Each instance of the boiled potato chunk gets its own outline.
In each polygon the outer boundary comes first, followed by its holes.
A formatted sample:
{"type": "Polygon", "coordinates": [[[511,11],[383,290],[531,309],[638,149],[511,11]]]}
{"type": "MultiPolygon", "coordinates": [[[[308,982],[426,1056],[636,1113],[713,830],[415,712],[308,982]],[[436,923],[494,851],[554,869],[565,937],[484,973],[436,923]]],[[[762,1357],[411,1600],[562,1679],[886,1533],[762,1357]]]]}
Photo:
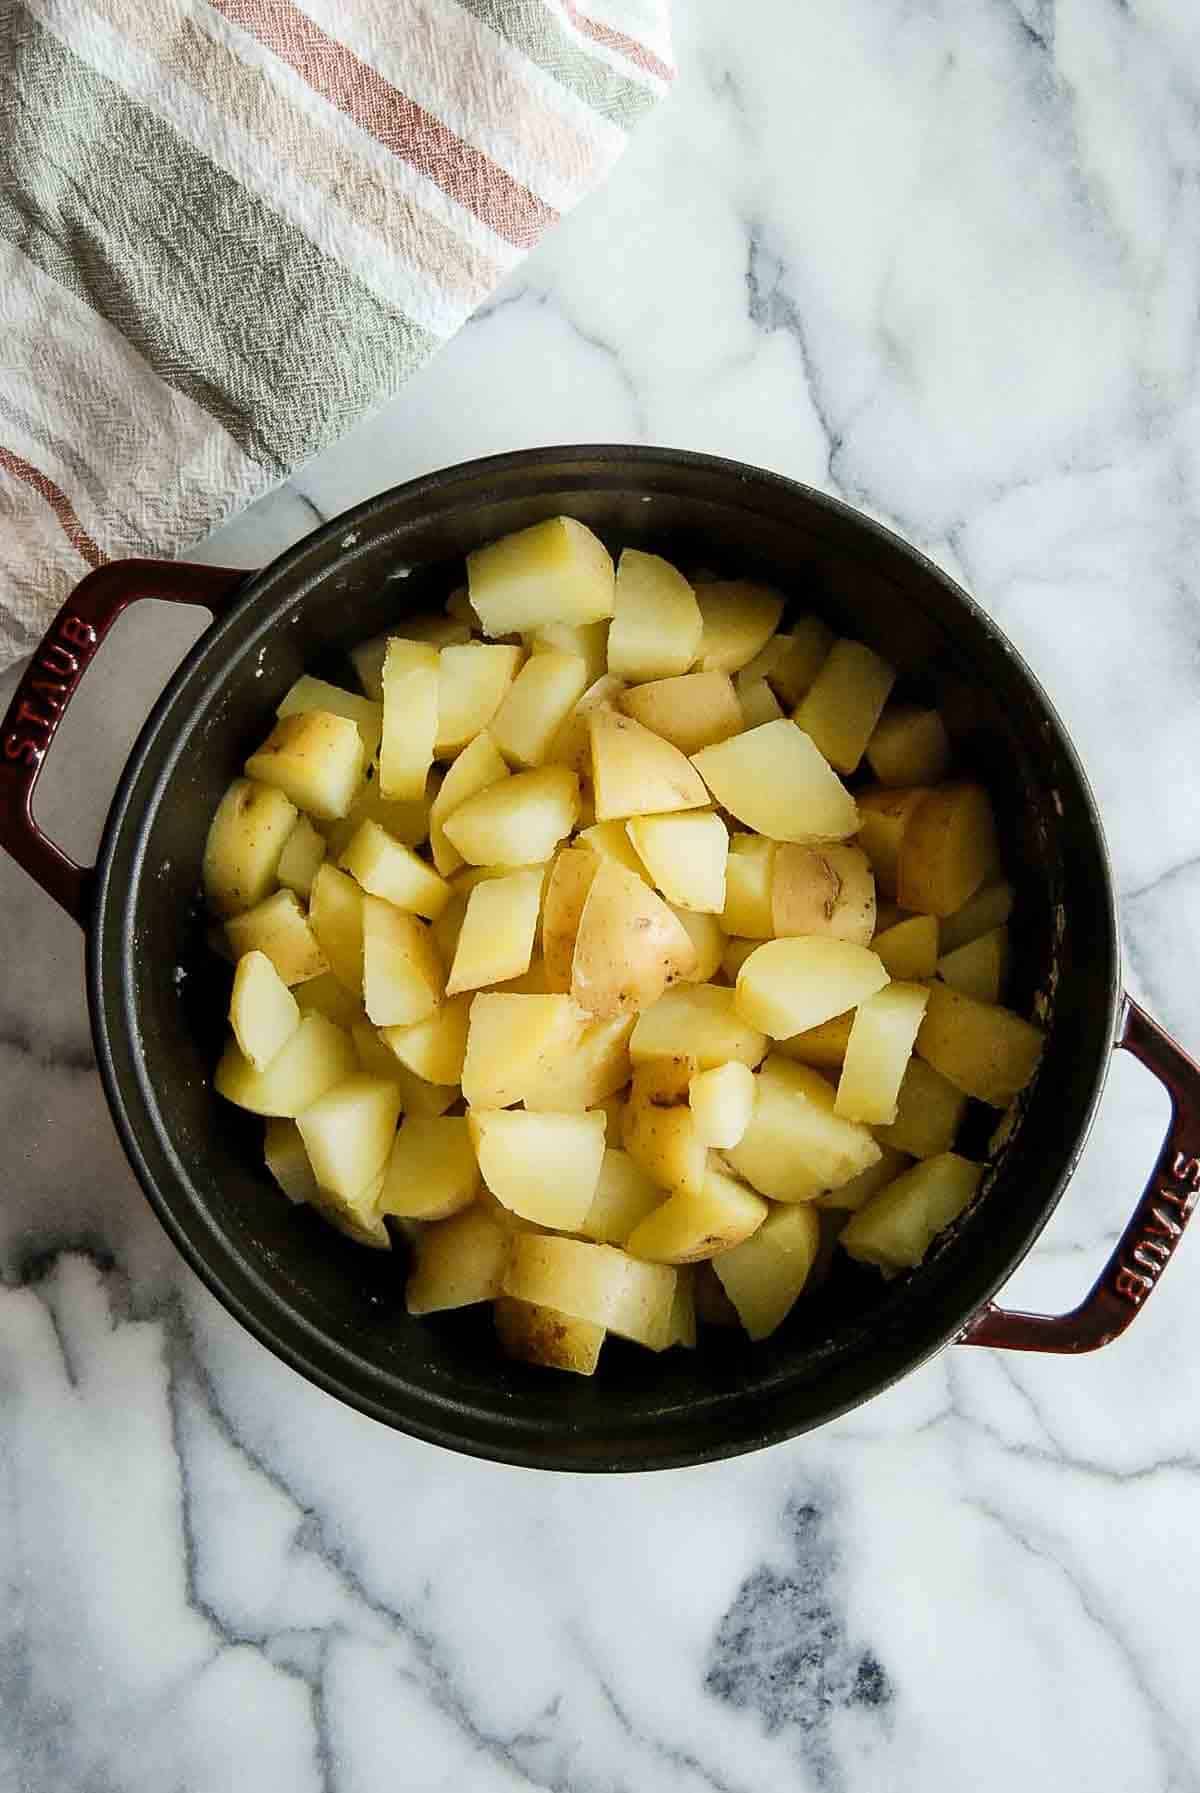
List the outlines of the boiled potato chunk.
{"type": "Polygon", "coordinates": [[[584,902],[573,956],[571,992],[576,1003],[598,1019],[635,1012],[653,1004],[672,981],[688,976],[694,967],[696,954],[690,938],[668,906],[646,883],[611,860],[600,861],[584,902]]]}
{"type": "Polygon", "coordinates": [[[876,906],[874,876],[865,854],[858,847],[836,844],[812,847],[784,842],[778,846],[774,861],[771,890],[773,933],[777,936],[824,935],[865,945],[871,942],[875,927],[876,906]]]}
{"type": "Polygon", "coordinates": [[[1026,1087],[1038,1066],[1043,1044],[1042,1030],[1008,1010],[995,1005],[982,1003],[936,981],[929,988],[929,1001],[915,1047],[922,1058],[963,1093],[1001,1108],[1026,1087]]]}
{"type": "Polygon", "coordinates": [[[855,1012],[838,1087],[835,1108],[839,1117],[868,1124],[889,1125],[896,1119],[898,1094],[928,1000],[928,987],[917,984],[893,982],[860,1004],[855,1012]]]}
{"type": "Polygon", "coordinates": [[[757,1231],[767,1217],[768,1204],[743,1185],[713,1166],[709,1168],[699,1192],[676,1192],[635,1228],[625,1247],[632,1256],[677,1265],[703,1261],[740,1243],[757,1231]]]}
{"type": "Polygon", "coordinates": [[[624,1150],[608,1147],[605,1152],[593,1201],[578,1231],[597,1242],[623,1246],[631,1233],[663,1201],[663,1191],[624,1150]]]}
{"type": "Polygon", "coordinates": [[[978,1001],[994,1003],[998,1001],[1007,971],[1008,955],[1008,935],[1006,927],[998,927],[944,955],[937,962],[937,975],[945,983],[978,1001]]]}
{"type": "Polygon", "coordinates": [[[858,843],[871,863],[879,894],[889,898],[896,897],[901,846],[909,820],[920,802],[930,793],[925,786],[898,790],[873,788],[858,793],[860,824],[858,843]]]}
{"type": "Polygon", "coordinates": [[[586,624],[613,616],[615,577],[611,557],[601,541],[582,524],[565,516],[547,520],[503,538],[467,555],[469,598],[486,636],[495,637],[554,623],[586,624]]]}
{"type": "Polygon", "coordinates": [[[821,1208],[850,1212],[858,1209],[877,1192],[911,1166],[912,1157],[890,1146],[881,1145],[881,1156],[875,1164],[836,1189],[825,1191],[816,1197],[814,1205],[821,1208]]]}
{"type": "Polygon", "coordinates": [[[510,1236],[506,1228],[477,1202],[449,1218],[422,1228],[415,1242],[415,1265],[407,1283],[405,1296],[407,1311],[413,1316],[463,1307],[496,1298],[502,1293],[504,1273],[509,1254],[510,1236]]]}
{"type": "Polygon", "coordinates": [[[910,705],[897,705],[886,710],[869,741],[866,752],[873,773],[882,785],[897,787],[936,784],[944,778],[950,762],[950,742],[938,711],[910,705]]]}
{"type": "Polygon", "coordinates": [[[318,1185],[310,1203],[328,1224],[354,1242],[374,1249],[391,1250],[391,1240],[384,1222],[374,1208],[382,1182],[381,1175],[364,1191],[352,1199],[340,1196],[318,1185]]]}
{"type": "Polygon", "coordinates": [[[450,898],[450,887],[432,868],[407,846],[392,837],[375,822],[367,820],[362,823],[340,857],[340,864],[368,894],[381,898],[400,908],[434,921],[442,912],[450,898]]]}
{"type": "Polygon", "coordinates": [[[518,674],[524,653],[517,646],[471,642],[443,647],[438,656],[437,712],[438,717],[434,748],[436,758],[454,757],[494,719],[518,674]]]}
{"type": "Polygon", "coordinates": [[[377,756],[382,730],[382,708],[380,703],[345,690],[324,680],[306,674],[295,682],[277,707],[276,714],[279,718],[319,710],[343,717],[355,723],[362,739],[366,765],[371,765],[377,756]]]}
{"type": "Polygon", "coordinates": [[[393,1081],[357,1073],[328,1091],[298,1115],[297,1124],[319,1187],[354,1204],[374,1185],[388,1161],[401,1109],[400,1092],[393,1081]]]}
{"type": "Polygon", "coordinates": [[[853,1010],[837,1016],[779,1042],[778,1050],[786,1056],[815,1068],[827,1070],[839,1070],[844,1060],[854,1017],[853,1010]]]}
{"type": "Polygon", "coordinates": [[[450,997],[427,1018],[412,1025],[384,1027],[380,1032],[383,1043],[398,1062],[415,1075],[432,1084],[456,1085],[461,1082],[464,1065],[471,999],[468,995],[450,997]]]}
{"type": "Polygon", "coordinates": [[[717,974],[721,966],[726,946],[726,939],[717,915],[690,910],[669,902],[669,906],[691,940],[696,954],[696,963],[684,981],[700,984],[707,982],[717,974]]]}
{"type": "Polygon", "coordinates": [[[626,824],[630,838],[654,884],[669,903],[702,913],[722,914],[725,906],[725,877],[730,835],[720,817],[710,811],[679,814],[636,816],[626,824]]]}
{"type": "Polygon", "coordinates": [[[982,787],[972,784],[943,785],[925,795],[912,811],[903,832],[898,860],[896,895],[902,908],[946,917],[962,907],[998,865],[998,849],[990,801],[982,787]]]}
{"type": "Polygon", "coordinates": [[[525,1088],[524,1103],[528,1110],[576,1111],[592,1108],[620,1090],[630,1079],[632,1068],[629,1050],[629,1041],[635,1017],[619,1015],[610,1019],[594,1021],[584,1027],[569,1056],[529,1083],[525,1088]]]}
{"type": "Polygon", "coordinates": [[[561,653],[583,659],[587,669],[587,683],[589,687],[607,674],[607,641],[609,625],[608,620],[602,619],[590,624],[582,625],[562,623],[551,623],[526,633],[524,638],[530,654],[561,653]]]}
{"type": "Polygon", "coordinates": [[[376,1026],[413,1025],[432,1014],[444,995],[444,972],[428,927],[419,919],[376,897],[363,897],[363,993],[367,1016],[376,1026]]]}
{"type": "Polygon", "coordinates": [[[756,1091],[754,1074],[748,1066],[738,1061],[731,1061],[698,1073],[692,1078],[689,1088],[689,1101],[697,1134],[705,1146],[727,1150],[737,1145],[746,1131],[754,1110],[756,1091]]]}
{"type": "Polygon", "coordinates": [[[788,1039],[856,1006],[888,983],[888,976],[877,956],[867,947],[840,940],[818,937],[796,937],[766,942],[747,958],[737,976],[736,1011],[749,1024],[776,1039],[788,1039]]]}
{"type": "Polygon", "coordinates": [[[809,735],[829,764],[844,775],[855,771],[874,732],[896,675],[893,667],[859,641],[839,640],[834,643],[812,685],[794,712],[794,721],[809,735]]]}
{"type": "Polygon", "coordinates": [[[698,1135],[688,1100],[689,1085],[696,1068],[696,1059],[685,1054],[667,1058],[653,1058],[636,1065],[623,1119],[622,1141],[624,1148],[641,1169],[664,1189],[701,1192],[707,1169],[707,1149],[698,1135]]]}
{"type": "Polygon", "coordinates": [[[775,931],[773,915],[774,864],[779,844],[760,835],[736,833],[730,839],[726,871],[725,904],[721,919],[725,933],[739,937],[760,940],[772,938],[775,931]]]}
{"type": "Polygon", "coordinates": [[[701,612],[691,585],[671,564],[658,556],[627,548],[622,554],[617,567],[613,618],[608,635],[608,671],[622,680],[639,683],[684,675],[697,657],[702,631],[701,612]]]}
{"type": "Polygon", "coordinates": [[[525,1233],[514,1236],[504,1280],[505,1294],[558,1310],[660,1351],[670,1342],[676,1273],[673,1267],[638,1261],[612,1246],[540,1234],[525,1233]]]}
{"type": "Polygon", "coordinates": [[[584,1019],[566,994],[533,995],[502,992],[482,992],[471,1003],[462,1084],[464,1098],[472,1108],[505,1108],[524,1099],[526,1093],[562,1067],[582,1034],[584,1019]]]}
{"type": "Polygon", "coordinates": [[[705,672],[693,672],[640,684],[621,692],[618,705],[626,714],[688,756],[741,732],[748,722],[728,674],[717,670],[705,672]]]}
{"type": "Polygon", "coordinates": [[[704,625],[696,658],[701,671],[719,670],[729,674],[737,672],[759,653],[778,626],[783,610],[783,601],[778,593],[749,581],[712,581],[696,587],[696,596],[704,625]]]}
{"type": "Polygon", "coordinates": [[[448,877],[464,863],[462,857],[445,836],[444,820],[469,798],[508,777],[509,769],[490,735],[485,731],[479,733],[459,754],[449,769],[431,804],[429,837],[434,866],[443,877],[448,877]]]}
{"type": "Polygon", "coordinates": [[[538,766],[547,760],[561,729],[583,693],[587,682],[587,664],[577,656],[547,651],[530,658],[522,668],[491,721],[489,733],[509,763],[528,768],[538,766]]]}
{"type": "Polygon", "coordinates": [[[235,973],[229,1012],[229,1018],[238,1046],[255,1071],[263,1072],[294,1033],[300,1022],[300,1010],[286,983],[281,979],[270,959],[262,951],[251,951],[239,959],[235,973]]]}
{"type": "MultiPolygon", "coordinates": [[[[744,684],[740,682],[743,675],[739,675],[737,698],[741,709],[744,727],[750,729],[784,718],[785,713],[766,678],[759,678],[744,684]]],[[[724,734],[719,739],[727,738],[724,734]]]]}
{"type": "Polygon", "coordinates": [[[254,907],[272,892],[283,852],[297,821],[297,807],[281,789],[246,778],[234,780],[223,797],[210,824],[204,852],[202,876],[208,908],[217,916],[227,917],[254,907]]]}
{"type": "Polygon", "coordinates": [[[594,1199],[605,1148],[605,1121],[602,1112],[560,1113],[471,1109],[468,1118],[480,1171],[489,1190],[508,1210],[538,1225],[572,1231],[579,1229],[594,1199]]]}
{"type": "Polygon", "coordinates": [[[900,920],[875,935],[870,944],[891,977],[907,981],[932,978],[937,964],[939,941],[939,922],[935,916],[914,915],[900,920]]]}
{"type": "Polygon", "coordinates": [[[786,634],[777,634],[739,675],[739,680],[761,676],[789,711],[796,707],[812,686],[825,663],[835,639],[832,630],[816,616],[809,615],[799,619],[786,634]]]}
{"type": "Polygon", "coordinates": [[[315,874],[310,894],[309,923],[333,974],[343,986],[361,1001],[363,983],[363,892],[348,875],[325,862],[315,874]]]}
{"type": "Polygon", "coordinates": [[[724,1154],[731,1167],[762,1194],[780,1202],[805,1201],[849,1181],[878,1160],[881,1150],[865,1127],[836,1116],[834,1090],[817,1071],[773,1054],[758,1074],[755,1107],[750,1124],[738,1145],[724,1154]]]}
{"type": "Polygon", "coordinates": [[[766,1035],[746,1022],[736,1011],[734,991],[724,986],[708,985],[681,985],[669,990],[639,1016],[629,1043],[633,1063],[688,1054],[695,1058],[699,1070],[708,1070],[734,1060],[753,1068],[767,1053],[766,1035]]]}
{"type": "Polygon", "coordinates": [[[515,775],[476,792],[444,819],[444,834],[462,858],[472,865],[513,867],[544,864],[575,824],[579,811],[579,789],[577,776],[564,766],[547,766],[515,775]]]}
{"type": "Polygon", "coordinates": [[[704,783],[688,758],[672,745],[631,718],[603,705],[590,710],[588,720],[591,748],[591,767],[597,820],[604,821],[651,813],[671,812],[706,807],[710,801],[704,783]]]}
{"type": "Polygon", "coordinates": [[[326,854],[326,841],[307,817],[300,817],[288,836],[278,863],[277,874],[279,885],[291,890],[306,902],[309,898],[313,879],[326,854]]]}
{"type": "Polygon", "coordinates": [[[592,711],[599,708],[614,709],[625,688],[622,681],[605,673],[588,686],[562,725],[547,754],[547,761],[567,766],[583,780],[591,777],[591,740],[589,718],[592,711]]]}
{"type": "Polygon", "coordinates": [[[269,1172],[289,1201],[297,1205],[313,1201],[319,1193],[314,1173],[296,1123],[291,1119],[271,1117],[266,1120],[264,1143],[264,1157],[269,1172]]]}
{"type": "Polygon", "coordinates": [[[230,918],[226,924],[226,933],[235,958],[256,951],[266,956],[285,985],[300,984],[325,972],[329,965],[299,900],[291,890],[280,890],[253,908],[230,918]]]}
{"type": "Polygon", "coordinates": [[[751,1237],[713,1260],[713,1270],[751,1340],[765,1339],[782,1323],[802,1292],[817,1256],[821,1235],[819,1216],[811,1207],[775,1208],[751,1237]]]}
{"type": "Polygon", "coordinates": [[[231,1039],[216,1069],[214,1085],[218,1093],[236,1105],[261,1115],[295,1118],[330,1089],[354,1074],[359,1067],[351,1038],[322,1015],[313,1012],[302,1016],[299,1026],[263,1072],[256,1071],[231,1039]]]}
{"type": "Polygon", "coordinates": [[[466,619],[455,614],[452,608],[456,596],[452,594],[445,614],[433,613],[406,617],[401,625],[368,639],[350,650],[350,658],[365,692],[370,699],[381,703],[383,695],[383,670],[389,641],[396,636],[439,649],[446,646],[465,643],[471,638],[471,630],[466,619]]]}
{"type": "Polygon", "coordinates": [[[694,754],[691,761],[719,804],[756,833],[781,841],[815,842],[843,840],[856,832],[859,825],[856,803],[809,737],[795,723],[785,719],[765,724],[694,754]]]}
{"type": "Polygon", "coordinates": [[[506,1356],[538,1366],[560,1369],[590,1377],[595,1371],[606,1332],[604,1327],[564,1314],[551,1308],[501,1295],[495,1302],[493,1311],[498,1340],[506,1356]]]}
{"type": "Polygon", "coordinates": [[[964,1116],[968,1098],[919,1057],[913,1057],[906,1068],[898,1096],[897,1112],[892,1124],[876,1128],[876,1136],[881,1144],[916,1158],[924,1159],[948,1151],[953,1144],[964,1116]]]}
{"type": "Polygon", "coordinates": [[[365,1019],[361,998],[361,976],[355,990],[350,990],[330,971],[297,987],[294,993],[301,1013],[318,1012],[347,1031],[354,1023],[365,1019]]]}
{"type": "Polygon", "coordinates": [[[327,854],[330,859],[338,858],[365,820],[375,822],[392,837],[409,847],[416,847],[428,838],[430,827],[430,807],[437,792],[440,773],[433,769],[420,795],[410,800],[387,800],[381,793],[378,776],[368,779],[361,787],[345,817],[324,826],[327,854]]]}
{"type": "Polygon", "coordinates": [[[430,645],[394,637],[388,641],[382,674],[383,726],[379,762],[379,782],[382,795],[389,800],[412,800],[422,796],[433,760],[438,730],[439,653],[430,645]]]}
{"type": "Polygon", "coordinates": [[[842,1245],[853,1258],[893,1272],[919,1265],[935,1238],[969,1205],[981,1181],[984,1168],[949,1151],[917,1164],[871,1198],[849,1221],[839,1237],[842,1245]]]}
{"type": "Polygon", "coordinates": [[[556,854],[547,879],[542,911],[542,948],[546,971],[547,986],[550,990],[566,992],[570,989],[573,957],[579,924],[588,893],[599,864],[596,855],[585,848],[565,847],[556,854]]]}
{"type": "Polygon", "coordinates": [[[984,934],[1007,923],[1012,912],[1014,897],[1012,886],[1005,882],[993,882],[987,884],[960,909],[942,920],[940,926],[940,947],[943,954],[951,952],[984,934]]]}
{"type": "Polygon", "coordinates": [[[480,1189],[480,1174],[466,1116],[410,1117],[405,1120],[391,1145],[377,1211],[402,1218],[429,1221],[443,1220],[471,1205],[480,1189]]]}
{"type": "Polygon", "coordinates": [[[575,838],[575,845],[590,852],[600,859],[611,859],[646,882],[649,882],[645,867],[629,839],[624,820],[616,820],[596,823],[581,829],[575,838]]]}
{"type": "Polygon", "coordinates": [[[317,709],[281,717],[263,745],[245,762],[246,776],[282,790],[297,807],[322,820],[334,820],[347,812],[361,784],[366,757],[358,727],[348,718],[317,709]]]}
{"type": "Polygon", "coordinates": [[[535,865],[481,883],[469,892],[467,907],[446,986],[448,996],[523,975],[530,967],[540,908],[544,868],[535,865]]]}

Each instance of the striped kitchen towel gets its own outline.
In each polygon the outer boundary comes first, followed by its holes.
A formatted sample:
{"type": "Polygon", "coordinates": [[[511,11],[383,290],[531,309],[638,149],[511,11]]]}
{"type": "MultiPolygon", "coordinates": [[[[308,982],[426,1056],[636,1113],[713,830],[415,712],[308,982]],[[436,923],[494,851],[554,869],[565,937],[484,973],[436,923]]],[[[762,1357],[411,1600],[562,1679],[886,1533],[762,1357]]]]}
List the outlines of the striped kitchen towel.
{"type": "Polygon", "coordinates": [[[450,336],[555,220],[597,183],[671,79],[666,0],[0,0],[0,667],[29,649],[71,586],[91,567],[116,556],[178,553],[283,477],[391,393],[450,336]]]}

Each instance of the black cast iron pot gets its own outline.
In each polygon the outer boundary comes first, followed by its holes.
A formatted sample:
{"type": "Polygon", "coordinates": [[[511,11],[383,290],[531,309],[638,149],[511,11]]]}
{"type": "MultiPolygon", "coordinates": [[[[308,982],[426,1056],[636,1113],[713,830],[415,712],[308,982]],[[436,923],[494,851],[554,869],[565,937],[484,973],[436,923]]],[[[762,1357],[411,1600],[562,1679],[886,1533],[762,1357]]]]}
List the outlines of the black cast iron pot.
{"type": "Polygon", "coordinates": [[[1010,645],[960,588],[901,540],[826,496],[760,470],[707,456],[615,446],[533,451],[471,463],[388,492],[318,531],[254,576],[187,565],[129,562],[105,567],[84,580],[55,621],[16,694],[0,734],[0,842],[87,930],[87,986],[98,1061],[119,1134],[145,1191],[185,1257],[220,1299],[271,1349],[325,1390],[405,1432],[481,1457],[555,1469],[636,1470],[716,1459],[803,1432],[868,1399],[950,1341],[1056,1352],[1089,1350],[1117,1336],[1152,1290],[1195,1204],[1200,1177],[1199,1070],[1121,990],[1113,888],[1098,814],[1078,762],[1047,697],[1010,645]],[[681,562],[763,577],[895,662],[906,690],[940,704],[962,760],[986,780],[997,805],[1006,862],[1019,886],[1011,1004],[1026,1013],[1040,1000],[1049,1026],[1044,1063],[978,1199],[918,1270],[889,1284],[845,1258],[772,1339],[754,1347],[727,1331],[656,1359],[610,1340],[594,1380],[569,1379],[500,1360],[483,1310],[412,1321],[403,1310],[403,1253],[372,1253],[343,1241],[312,1213],[281,1200],[261,1165],[260,1127],[209,1090],[226,995],[206,953],[196,891],[205,830],[221,792],[268,729],[277,700],[304,669],[344,676],[344,647],[443,599],[459,580],[465,550],[561,511],[587,522],[614,546],[640,544],[681,562]],[[29,799],[62,711],[116,614],[144,596],[207,606],[217,619],[181,665],[146,723],[119,782],[95,869],[76,868],[34,825],[29,799]],[[1134,1051],[1171,1091],[1172,1125],[1149,1184],[1101,1280],[1073,1313],[1056,1318],[1005,1311],[990,1299],[1033,1244],[1063,1192],[1087,1134],[1115,1044],[1134,1051]]]}

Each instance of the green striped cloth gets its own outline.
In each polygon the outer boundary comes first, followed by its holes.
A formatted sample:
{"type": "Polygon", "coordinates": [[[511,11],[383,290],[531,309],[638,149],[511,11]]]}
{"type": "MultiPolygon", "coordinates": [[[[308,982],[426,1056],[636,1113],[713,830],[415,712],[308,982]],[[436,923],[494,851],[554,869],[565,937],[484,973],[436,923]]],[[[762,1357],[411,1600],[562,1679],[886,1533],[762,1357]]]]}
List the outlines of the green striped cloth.
{"type": "Polygon", "coordinates": [[[445,341],[550,225],[602,178],[634,124],[670,84],[666,0],[268,0],[0,0],[0,528],[0,667],[29,649],[64,596],[87,568],[124,555],[175,554],[281,479],[386,396],[445,341]]]}

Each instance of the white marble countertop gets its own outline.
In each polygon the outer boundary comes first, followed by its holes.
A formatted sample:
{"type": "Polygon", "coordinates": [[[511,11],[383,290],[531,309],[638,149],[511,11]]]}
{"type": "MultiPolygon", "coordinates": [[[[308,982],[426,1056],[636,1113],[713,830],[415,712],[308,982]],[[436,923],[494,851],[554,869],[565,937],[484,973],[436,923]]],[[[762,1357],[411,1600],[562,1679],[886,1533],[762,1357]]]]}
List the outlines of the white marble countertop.
{"type": "MultiPolygon", "coordinates": [[[[126,1169],[92,1068],[77,931],[6,861],[0,1036],[0,1787],[24,1793],[425,1792],[532,1787],[583,1793],[1062,1789],[1165,1793],[1200,1787],[1200,1727],[1192,1633],[1200,1592],[1194,1520],[1200,1484],[1200,1239],[1188,1238],[1136,1326],[1107,1352],[1074,1361],[952,1349],[868,1407],[802,1441],[704,1471],[587,1481],[479,1465],[403,1439],[329,1400],[263,1351],[184,1270],[126,1169]]],[[[1035,666],[1072,729],[1098,792],[1115,858],[1131,987],[1192,1051],[1200,1047],[1200,625],[1195,569],[1200,530],[1200,12],[1166,0],[969,0],[953,8],[858,0],[813,10],[789,0],[678,0],[681,82],[601,195],[576,213],[404,395],[209,546],[205,557],[252,565],[381,486],[481,452],[562,441],[645,441],[719,451],[804,478],[880,515],[962,577],[1035,666]]],[[[1070,1194],[1007,1294],[1025,1304],[1067,1307],[1089,1286],[1153,1160],[1166,1106],[1146,1073],[1119,1063],[1070,1194]]],[[[90,677],[67,725],[88,752],[54,756],[41,809],[69,847],[93,846],[118,762],[192,624],[139,614],[90,677]]]]}

